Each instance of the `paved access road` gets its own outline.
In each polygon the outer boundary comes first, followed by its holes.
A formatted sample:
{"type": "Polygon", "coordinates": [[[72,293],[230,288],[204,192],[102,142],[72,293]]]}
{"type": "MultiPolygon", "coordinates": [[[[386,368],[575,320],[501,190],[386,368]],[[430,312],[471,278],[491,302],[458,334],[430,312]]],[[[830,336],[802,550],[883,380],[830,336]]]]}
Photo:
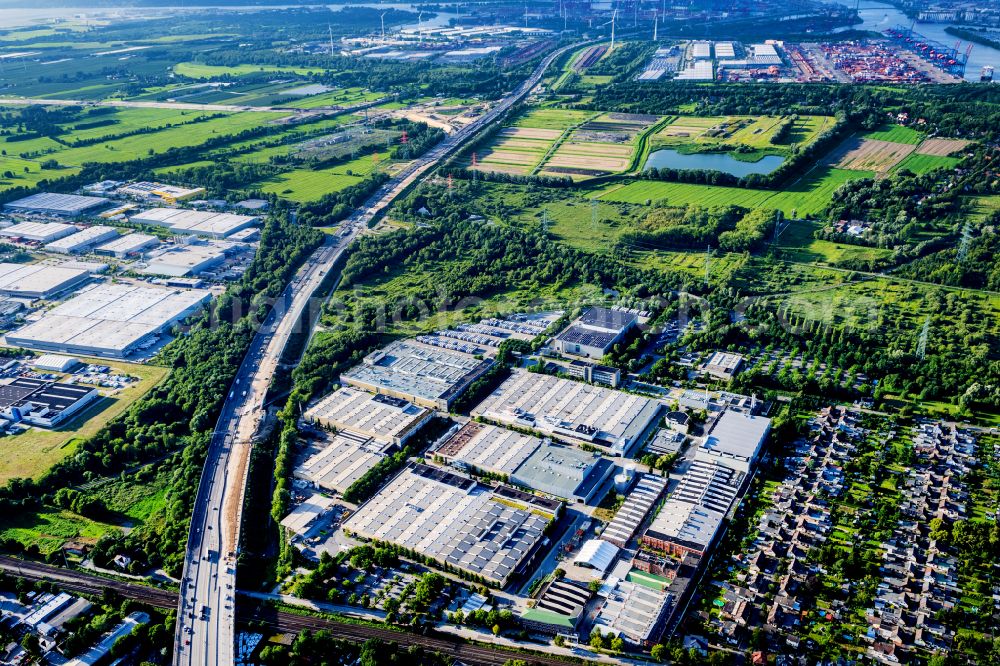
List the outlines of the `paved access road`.
{"type": "Polygon", "coordinates": [[[319,287],[338,260],[364,228],[425,173],[520,101],[538,84],[549,64],[564,52],[579,45],[570,45],[549,54],[526,81],[473,123],[450,136],[408,166],[377,191],[342,225],[344,235],[333,244],[319,248],[296,274],[251,343],[226,400],[208,450],[191,521],[178,606],[174,659],[176,666],[210,666],[235,663],[235,568],[245,488],[253,439],[266,415],[264,400],[286,346],[298,328],[319,287]]]}

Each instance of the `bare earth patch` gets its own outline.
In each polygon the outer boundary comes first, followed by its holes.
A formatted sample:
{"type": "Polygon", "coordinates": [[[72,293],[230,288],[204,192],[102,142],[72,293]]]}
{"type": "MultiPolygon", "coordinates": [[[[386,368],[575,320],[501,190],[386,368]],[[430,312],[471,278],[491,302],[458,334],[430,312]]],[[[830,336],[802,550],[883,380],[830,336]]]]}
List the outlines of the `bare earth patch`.
{"type": "Polygon", "coordinates": [[[912,145],[879,140],[853,138],[848,140],[832,153],[829,160],[830,165],[843,169],[865,171],[872,171],[883,173],[888,171],[915,150],[916,146],[912,145]]]}
{"type": "Polygon", "coordinates": [[[925,139],[916,149],[916,154],[936,156],[948,156],[968,146],[971,142],[967,140],[941,138],[925,139]]]}

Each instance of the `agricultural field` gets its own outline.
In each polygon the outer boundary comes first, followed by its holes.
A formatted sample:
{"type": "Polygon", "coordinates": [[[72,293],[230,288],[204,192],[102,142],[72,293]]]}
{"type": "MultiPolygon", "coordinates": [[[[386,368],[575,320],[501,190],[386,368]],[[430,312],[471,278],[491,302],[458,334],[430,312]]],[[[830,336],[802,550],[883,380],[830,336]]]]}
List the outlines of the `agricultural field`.
{"type": "MultiPolygon", "coordinates": [[[[47,136],[20,141],[1,143],[7,154],[0,154],[0,173],[5,174],[0,180],[0,190],[21,186],[33,186],[43,179],[51,179],[76,174],[85,163],[112,163],[132,160],[179,147],[196,146],[216,137],[232,135],[274,120],[278,116],[268,112],[246,112],[227,114],[218,113],[206,114],[199,112],[180,112],[173,110],[143,109],[135,117],[125,113],[128,109],[118,113],[130,123],[151,122],[154,117],[162,120],[149,126],[160,127],[156,131],[94,141],[91,145],[73,146],[76,122],[66,126],[65,139],[57,135],[61,142],[47,136]]],[[[114,125],[86,131],[91,132],[104,131],[97,136],[120,134],[114,125]]]]}
{"type": "Polygon", "coordinates": [[[657,116],[638,114],[614,113],[594,114],[580,111],[542,108],[533,110],[521,117],[513,126],[502,129],[487,147],[477,152],[474,166],[471,154],[466,161],[466,166],[481,171],[522,175],[569,176],[577,180],[630,170],[641,136],[661,119],[657,116]]]}
{"type": "Polygon", "coordinates": [[[899,143],[868,138],[852,137],[846,141],[829,155],[827,164],[842,169],[871,171],[881,174],[887,173],[899,164],[916,149],[916,144],[899,143]]]}
{"type": "Polygon", "coordinates": [[[960,162],[960,158],[922,154],[914,152],[897,164],[894,170],[899,171],[905,169],[917,174],[924,174],[939,168],[953,168],[960,162]]]}
{"type": "Polygon", "coordinates": [[[546,159],[539,172],[544,175],[563,176],[568,175],[574,178],[585,178],[626,171],[631,167],[633,155],[638,148],[639,138],[650,128],[660,121],[660,117],[652,115],[619,113],[605,113],[587,121],[572,131],[557,147],[553,154],[546,159]]]}
{"type": "Polygon", "coordinates": [[[288,67],[264,65],[254,65],[248,64],[233,66],[218,66],[192,62],[183,62],[175,64],[173,71],[179,76],[196,79],[210,79],[228,76],[233,77],[264,72],[269,73],[276,73],[295,74],[304,76],[324,71],[323,68],[288,67]]]}
{"type": "Polygon", "coordinates": [[[874,140],[915,145],[920,144],[924,139],[924,133],[901,125],[889,125],[878,130],[865,133],[862,137],[874,140]]]}
{"type": "Polygon", "coordinates": [[[875,177],[873,172],[853,171],[824,167],[816,167],[797,181],[779,191],[646,180],[634,181],[624,185],[614,185],[596,194],[603,201],[639,204],[656,202],[661,204],[678,206],[691,205],[707,207],[729,205],[780,210],[789,217],[816,216],[828,206],[837,187],[850,180],[875,177]]]}
{"type": "Polygon", "coordinates": [[[125,374],[137,377],[141,380],[112,395],[104,396],[78,416],[55,429],[32,428],[23,433],[3,438],[4,455],[0,459],[0,484],[4,484],[12,478],[31,478],[36,479],[55,464],[73,453],[80,442],[92,436],[111,420],[124,412],[129,406],[156,386],[170,372],[167,368],[151,365],[141,365],[100,359],[93,362],[109,366],[125,374]]]}
{"type": "Polygon", "coordinates": [[[303,203],[317,200],[328,194],[340,191],[360,182],[378,168],[390,168],[391,162],[384,157],[377,159],[372,156],[365,156],[329,168],[317,170],[306,168],[300,168],[287,171],[256,185],[264,192],[276,194],[285,199],[298,203],[303,203]]]}
{"type": "Polygon", "coordinates": [[[744,151],[750,149],[757,155],[769,154],[788,155],[792,147],[808,145],[815,141],[821,133],[833,126],[834,118],[826,116],[798,116],[785,139],[775,143],[771,142],[786,118],[777,116],[727,116],[713,117],[679,116],[650,137],[651,150],[668,147],[683,152],[724,151],[740,149],[744,151]]]}

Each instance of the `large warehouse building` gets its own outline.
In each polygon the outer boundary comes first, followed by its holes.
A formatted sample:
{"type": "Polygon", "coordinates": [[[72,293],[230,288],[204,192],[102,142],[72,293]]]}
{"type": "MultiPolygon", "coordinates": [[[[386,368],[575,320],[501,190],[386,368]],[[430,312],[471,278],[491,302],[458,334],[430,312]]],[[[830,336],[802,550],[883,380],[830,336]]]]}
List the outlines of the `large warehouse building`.
{"type": "Polygon", "coordinates": [[[364,362],[341,375],[341,383],[357,387],[372,392],[401,398],[422,406],[447,411],[451,405],[468,386],[491,368],[495,362],[489,359],[479,359],[466,354],[423,345],[410,341],[398,341],[365,357],[364,362]]]}
{"type": "Polygon", "coordinates": [[[385,457],[387,445],[352,433],[337,433],[324,439],[317,451],[310,451],[310,455],[295,469],[293,474],[295,478],[311,483],[319,489],[342,493],[385,457]]]}
{"type": "Polygon", "coordinates": [[[90,273],[84,269],[38,264],[0,263],[0,295],[27,298],[42,298],[47,299],[76,287],[80,285],[90,278],[90,273]]]}
{"type": "Polygon", "coordinates": [[[540,447],[543,439],[492,425],[469,421],[434,452],[434,456],[458,468],[478,473],[486,473],[510,477],[530,455],[540,447]]]}
{"type": "Polygon", "coordinates": [[[638,316],[633,313],[621,310],[598,307],[591,307],[553,339],[553,346],[555,350],[565,354],[596,359],[601,359],[610,351],[613,345],[623,339],[638,323],[638,316]]]}
{"type": "Polygon", "coordinates": [[[30,222],[23,222],[0,230],[0,235],[12,239],[46,244],[77,233],[80,229],[72,224],[58,223],[30,222]]]}
{"type": "Polygon", "coordinates": [[[18,377],[0,384],[0,410],[4,418],[16,422],[23,422],[46,428],[56,427],[80,412],[99,398],[98,390],[92,386],[59,383],[26,377],[18,377]]]}
{"type": "Polygon", "coordinates": [[[112,227],[97,225],[85,229],[47,244],[44,250],[64,254],[72,254],[85,252],[95,245],[107,242],[119,237],[118,231],[112,227]]]}
{"type": "Polygon", "coordinates": [[[102,284],[83,291],[73,298],[48,311],[43,317],[6,336],[9,344],[47,351],[74,354],[120,357],[129,355],[167,330],[175,323],[194,313],[210,300],[212,292],[201,290],[164,289],[130,284],[102,284]]]}
{"type": "Polygon", "coordinates": [[[430,419],[432,412],[404,400],[384,395],[375,395],[348,387],[344,387],[324,397],[304,413],[305,419],[324,427],[355,433],[387,444],[402,445],[430,419]]]}
{"type": "Polygon", "coordinates": [[[67,217],[74,217],[97,209],[107,204],[108,200],[103,198],[56,193],[39,193],[5,204],[4,208],[9,212],[30,213],[44,215],[55,215],[67,217]]]}
{"type": "Polygon", "coordinates": [[[471,479],[422,464],[415,464],[406,468],[344,523],[344,528],[362,538],[394,543],[487,580],[502,587],[534,558],[543,542],[547,518],[498,500],[494,492],[471,479]]]}
{"type": "Polygon", "coordinates": [[[171,232],[181,235],[188,235],[192,234],[217,238],[223,238],[257,223],[259,217],[173,208],[153,208],[130,216],[130,222],[168,228],[171,232]]]}
{"type": "Polygon", "coordinates": [[[526,459],[509,478],[513,483],[563,499],[580,503],[590,503],[613,473],[615,466],[610,460],[594,453],[587,452],[575,447],[553,444],[547,440],[526,459]]]}
{"type": "Polygon", "coordinates": [[[123,259],[138,255],[146,250],[157,246],[160,242],[157,237],[149,234],[131,233],[119,237],[96,247],[95,254],[123,259]]]}
{"type": "Polygon", "coordinates": [[[708,462],[717,462],[747,474],[755,463],[770,429],[770,419],[760,416],[753,416],[727,409],[718,419],[696,453],[696,458],[708,462]]]}
{"type": "Polygon", "coordinates": [[[659,401],[614,390],[541,374],[516,369],[504,383],[472,411],[472,415],[513,427],[529,428],[565,441],[580,442],[600,446],[613,455],[629,455],[642,440],[649,429],[655,424],[661,410],[659,401]]]}

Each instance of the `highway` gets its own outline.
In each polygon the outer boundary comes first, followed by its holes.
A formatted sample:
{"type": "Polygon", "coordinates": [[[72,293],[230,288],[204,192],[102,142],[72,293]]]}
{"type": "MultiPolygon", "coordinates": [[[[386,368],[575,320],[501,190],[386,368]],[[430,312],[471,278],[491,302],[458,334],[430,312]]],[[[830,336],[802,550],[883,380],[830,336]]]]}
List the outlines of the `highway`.
{"type": "Polygon", "coordinates": [[[528,79],[476,121],[447,138],[413,162],[379,189],[343,223],[343,235],[332,245],[326,245],[316,250],[289,283],[252,341],[226,399],[208,449],[191,520],[178,603],[174,656],[175,666],[211,666],[235,663],[236,585],[236,555],[239,542],[245,489],[253,440],[266,415],[264,400],[284,351],[326,275],[359,234],[419,178],[518,103],[538,84],[547,68],[558,56],[579,44],[556,49],[543,60],[528,79]]]}

